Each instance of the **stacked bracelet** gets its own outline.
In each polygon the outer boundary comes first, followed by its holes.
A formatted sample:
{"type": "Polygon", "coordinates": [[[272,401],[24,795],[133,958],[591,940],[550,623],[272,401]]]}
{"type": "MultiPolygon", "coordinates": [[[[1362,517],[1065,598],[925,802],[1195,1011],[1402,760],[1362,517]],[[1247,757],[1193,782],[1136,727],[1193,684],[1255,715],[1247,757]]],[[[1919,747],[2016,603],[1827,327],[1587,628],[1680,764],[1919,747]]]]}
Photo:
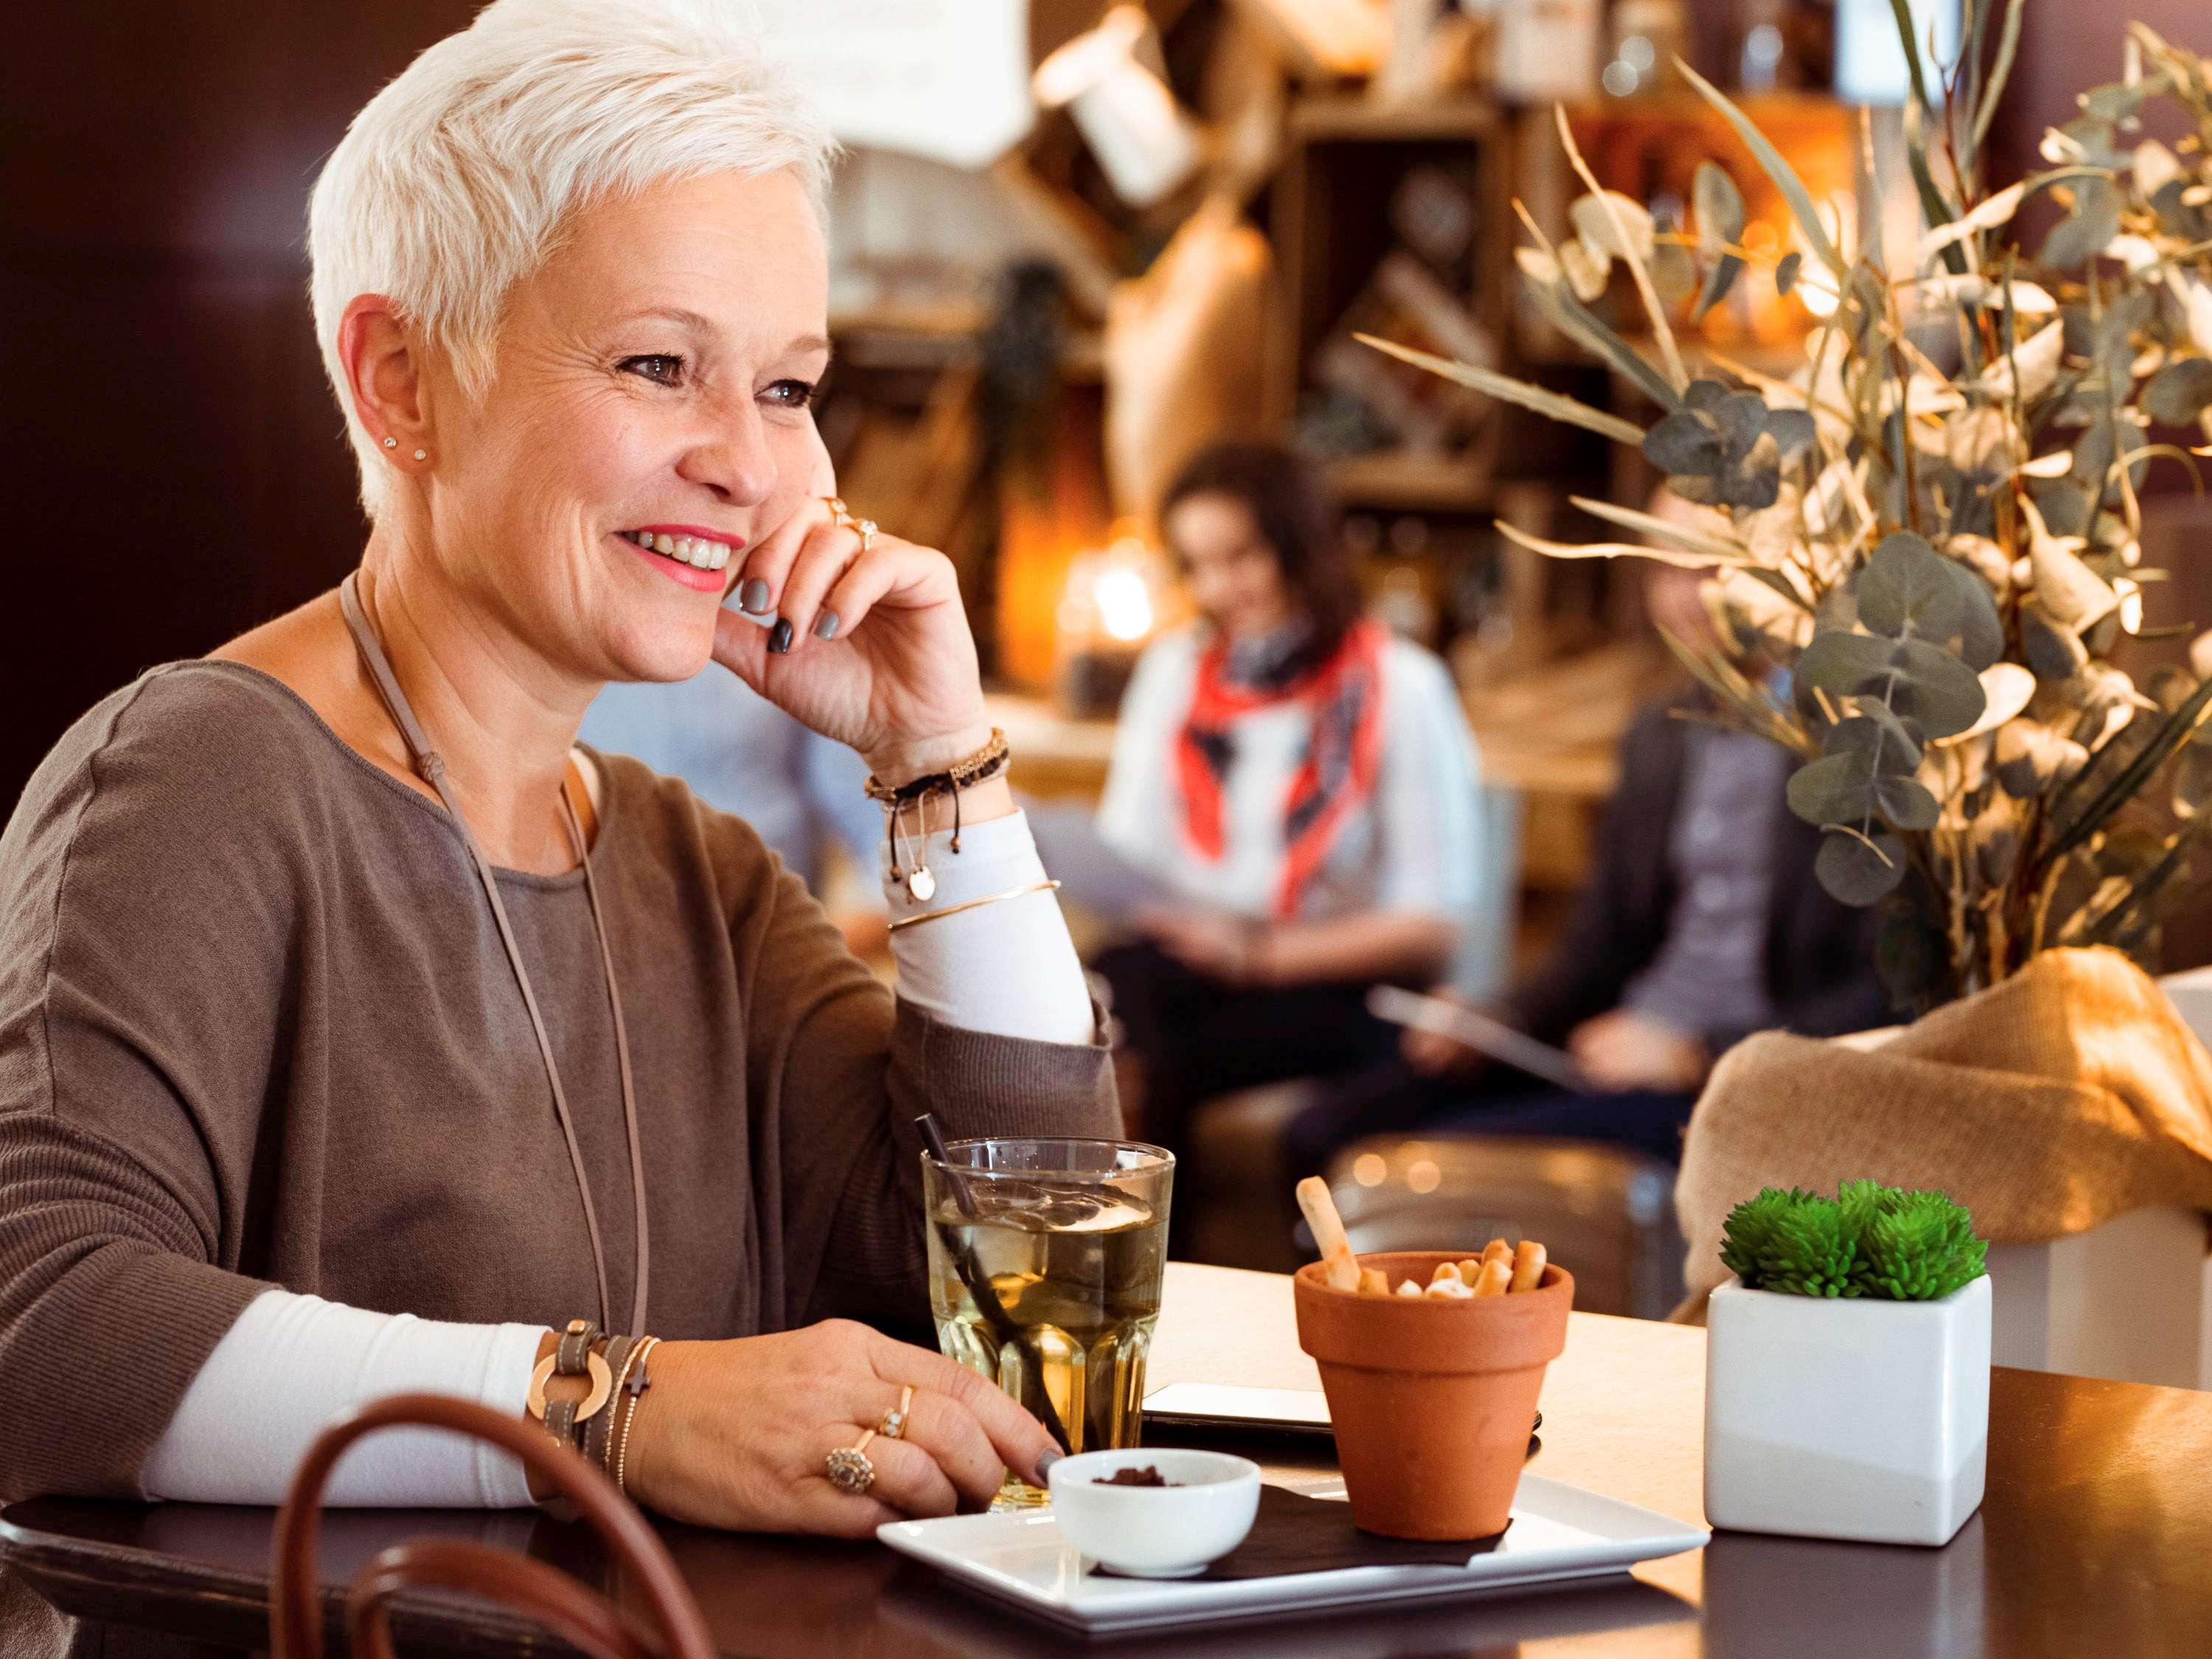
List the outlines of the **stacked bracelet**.
{"type": "Polygon", "coordinates": [[[885,806],[886,832],[891,851],[891,878],[903,880],[912,899],[926,903],[935,892],[935,879],[918,853],[908,868],[901,869],[899,846],[901,813],[908,805],[916,806],[935,796],[950,793],[953,802],[953,821],[949,849],[957,855],[961,850],[961,791],[1000,775],[1010,763],[1010,751],[1004,730],[994,727],[985,746],[943,771],[924,775],[897,786],[885,784],[871,774],[865,783],[866,793],[885,806]]]}
{"type": "MultiPolygon", "coordinates": [[[[526,1405],[529,1415],[543,1423],[551,1438],[599,1466],[621,1488],[629,1433],[641,1395],[649,1385],[646,1360],[659,1338],[602,1334],[592,1322],[576,1318],[562,1329],[554,1352],[538,1363],[532,1376],[526,1405]],[[554,1376],[589,1377],[590,1389],[585,1399],[546,1400],[546,1384],[554,1376]]],[[[553,1499],[546,1506],[560,1516],[569,1506],[553,1499]]]]}
{"type": "Polygon", "coordinates": [[[994,727],[985,746],[942,772],[924,775],[896,786],[884,784],[871,774],[864,787],[870,798],[885,805],[907,805],[942,793],[953,793],[988,780],[1006,769],[1011,754],[1004,729],[994,727]]]}

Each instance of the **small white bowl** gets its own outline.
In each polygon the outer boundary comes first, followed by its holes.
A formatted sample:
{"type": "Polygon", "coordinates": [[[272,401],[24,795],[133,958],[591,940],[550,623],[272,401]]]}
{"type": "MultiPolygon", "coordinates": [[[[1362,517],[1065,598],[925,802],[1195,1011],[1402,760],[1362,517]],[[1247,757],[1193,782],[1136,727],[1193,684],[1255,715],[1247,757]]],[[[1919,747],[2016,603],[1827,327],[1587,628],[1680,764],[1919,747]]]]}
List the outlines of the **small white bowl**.
{"type": "Polygon", "coordinates": [[[1194,1576],[1243,1541],[1255,1521],[1261,1488],[1260,1467],[1246,1458],[1196,1449],[1146,1448],[1066,1456],[1052,1466],[1048,1477],[1054,1516],[1061,1534],[1079,1551],[1121,1574],[1165,1579],[1194,1576]],[[1133,1486],[1101,1484],[1103,1479],[1123,1469],[1156,1468],[1170,1486],[1133,1486]]]}

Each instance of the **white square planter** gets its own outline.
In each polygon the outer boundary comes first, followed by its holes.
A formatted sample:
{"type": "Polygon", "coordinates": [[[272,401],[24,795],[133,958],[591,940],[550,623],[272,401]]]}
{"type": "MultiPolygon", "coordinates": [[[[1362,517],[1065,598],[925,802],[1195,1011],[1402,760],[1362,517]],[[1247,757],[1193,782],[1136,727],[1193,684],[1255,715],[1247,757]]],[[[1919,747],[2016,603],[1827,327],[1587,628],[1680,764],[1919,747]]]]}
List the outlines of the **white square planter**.
{"type": "Polygon", "coordinates": [[[1844,1540],[1942,1546],[1954,1536],[1982,1500],[1985,1474],[1990,1336],[1990,1281],[1986,1273],[1939,1303],[1827,1299],[1747,1289],[1733,1279],[1713,1291],[1709,1305],[1704,1503],[1710,1524],[1728,1528],[1844,1540]]]}

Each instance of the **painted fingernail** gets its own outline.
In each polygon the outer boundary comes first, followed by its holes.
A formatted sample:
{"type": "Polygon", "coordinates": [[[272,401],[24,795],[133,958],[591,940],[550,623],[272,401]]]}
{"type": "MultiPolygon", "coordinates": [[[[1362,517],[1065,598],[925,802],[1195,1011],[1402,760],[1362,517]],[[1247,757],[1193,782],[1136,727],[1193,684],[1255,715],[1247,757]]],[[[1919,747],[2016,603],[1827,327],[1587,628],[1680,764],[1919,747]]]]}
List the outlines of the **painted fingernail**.
{"type": "Polygon", "coordinates": [[[770,590],[764,580],[756,578],[749,580],[744,586],[740,598],[741,605],[744,610],[757,614],[764,613],[769,609],[770,590]]]}
{"type": "Polygon", "coordinates": [[[1050,1470],[1065,1455],[1056,1448],[1049,1448],[1040,1455],[1036,1462],[1033,1485],[1041,1488],[1046,1486],[1050,1470]]]}
{"type": "Polygon", "coordinates": [[[790,652],[795,633],[788,618],[778,621],[770,633],[768,648],[773,653],[782,654],[790,652]]]}
{"type": "Polygon", "coordinates": [[[812,630],[816,637],[824,641],[835,638],[839,624],[839,618],[835,611],[825,610],[819,615],[812,630]]]}

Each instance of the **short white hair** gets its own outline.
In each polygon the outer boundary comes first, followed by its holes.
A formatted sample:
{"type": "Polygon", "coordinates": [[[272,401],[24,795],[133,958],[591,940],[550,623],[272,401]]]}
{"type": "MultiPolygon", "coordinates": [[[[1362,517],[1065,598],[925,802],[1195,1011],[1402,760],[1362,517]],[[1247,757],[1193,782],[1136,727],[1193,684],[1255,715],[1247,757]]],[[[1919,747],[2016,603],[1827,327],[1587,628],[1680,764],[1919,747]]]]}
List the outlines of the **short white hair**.
{"type": "Polygon", "coordinates": [[[720,171],[796,173],[820,212],[836,146],[809,102],[761,49],[757,23],[740,0],[495,0],[464,31],[430,46],[362,110],[319,175],[308,211],[311,292],[318,340],[362,470],[363,503],[374,518],[391,478],[375,442],[359,422],[338,350],[338,327],[348,304],[365,292],[386,295],[412,325],[451,355],[464,392],[480,398],[493,380],[492,342],[512,290],[548,258],[571,214],[598,201],[635,193],[659,182],[720,171]]]}

